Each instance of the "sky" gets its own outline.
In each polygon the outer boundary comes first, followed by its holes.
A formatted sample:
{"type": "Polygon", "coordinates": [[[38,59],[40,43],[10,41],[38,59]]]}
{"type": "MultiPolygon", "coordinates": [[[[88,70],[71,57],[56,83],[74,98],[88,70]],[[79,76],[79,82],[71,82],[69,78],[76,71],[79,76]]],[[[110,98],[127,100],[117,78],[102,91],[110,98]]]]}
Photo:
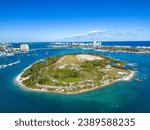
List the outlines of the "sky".
{"type": "Polygon", "coordinates": [[[150,0],[0,0],[0,42],[24,42],[59,41],[91,41],[95,40],[104,41],[136,41],[138,40],[143,41],[150,40],[150,0]]]}

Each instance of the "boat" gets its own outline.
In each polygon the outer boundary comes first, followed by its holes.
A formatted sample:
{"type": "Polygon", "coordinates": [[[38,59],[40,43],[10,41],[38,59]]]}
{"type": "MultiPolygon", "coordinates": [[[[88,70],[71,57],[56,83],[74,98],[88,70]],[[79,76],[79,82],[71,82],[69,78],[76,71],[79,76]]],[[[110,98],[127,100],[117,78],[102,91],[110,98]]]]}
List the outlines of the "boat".
{"type": "Polygon", "coordinates": [[[137,78],[134,80],[140,81],[140,82],[144,80],[141,80],[143,79],[137,78]]]}

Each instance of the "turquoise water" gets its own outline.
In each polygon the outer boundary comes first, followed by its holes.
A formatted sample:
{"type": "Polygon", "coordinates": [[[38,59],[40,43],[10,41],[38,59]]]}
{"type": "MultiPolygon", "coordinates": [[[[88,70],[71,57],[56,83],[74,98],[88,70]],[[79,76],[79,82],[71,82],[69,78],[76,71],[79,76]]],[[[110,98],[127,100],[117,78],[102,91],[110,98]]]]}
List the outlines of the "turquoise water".
{"type": "MultiPolygon", "coordinates": [[[[20,63],[10,66],[5,67],[7,68],[0,69],[0,112],[150,112],[150,54],[137,54],[123,53],[103,52],[91,50],[73,49],[58,49],[60,50],[52,49],[47,49],[43,50],[37,51],[32,51],[28,53],[23,53],[8,57],[0,57],[0,65],[5,64],[7,65],[14,62],[20,60],[20,63]],[[46,57],[64,54],[79,53],[82,52],[88,52],[93,53],[102,54],[128,62],[129,63],[133,64],[135,70],[137,71],[133,78],[129,81],[123,81],[119,82],[109,85],[104,88],[95,90],[80,94],[76,95],[63,95],[51,93],[41,92],[36,92],[27,90],[19,86],[16,82],[15,78],[19,74],[27,67],[31,64],[38,60],[46,57]],[[141,79],[139,81],[135,79],[141,79]]],[[[34,43],[29,46],[33,49],[36,48],[46,48],[48,43],[36,44],[34,43]]],[[[18,46],[17,44],[14,46],[18,46]]]]}

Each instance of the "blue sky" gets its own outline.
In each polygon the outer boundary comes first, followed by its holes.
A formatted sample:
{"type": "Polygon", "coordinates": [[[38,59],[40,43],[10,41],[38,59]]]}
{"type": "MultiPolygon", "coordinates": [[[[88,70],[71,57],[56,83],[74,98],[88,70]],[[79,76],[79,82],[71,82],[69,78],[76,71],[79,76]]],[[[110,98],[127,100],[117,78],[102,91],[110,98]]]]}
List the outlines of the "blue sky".
{"type": "Polygon", "coordinates": [[[50,41],[54,40],[71,41],[84,41],[95,40],[110,41],[114,41],[146,40],[150,40],[150,0],[0,0],[0,41],[4,42],[34,41],[50,41]]]}

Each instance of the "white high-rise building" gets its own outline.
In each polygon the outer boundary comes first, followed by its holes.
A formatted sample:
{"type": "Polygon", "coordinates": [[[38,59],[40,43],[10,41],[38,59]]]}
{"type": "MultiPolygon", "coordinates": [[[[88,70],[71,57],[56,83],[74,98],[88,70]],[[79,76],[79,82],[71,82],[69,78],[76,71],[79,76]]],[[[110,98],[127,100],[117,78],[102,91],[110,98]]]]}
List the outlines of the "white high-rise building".
{"type": "Polygon", "coordinates": [[[93,47],[98,47],[102,46],[101,42],[93,41],[93,47]]]}
{"type": "Polygon", "coordinates": [[[21,51],[29,51],[29,45],[27,44],[21,44],[20,47],[21,51]]]}
{"type": "Polygon", "coordinates": [[[99,46],[102,46],[102,42],[99,42],[99,46]]]}

